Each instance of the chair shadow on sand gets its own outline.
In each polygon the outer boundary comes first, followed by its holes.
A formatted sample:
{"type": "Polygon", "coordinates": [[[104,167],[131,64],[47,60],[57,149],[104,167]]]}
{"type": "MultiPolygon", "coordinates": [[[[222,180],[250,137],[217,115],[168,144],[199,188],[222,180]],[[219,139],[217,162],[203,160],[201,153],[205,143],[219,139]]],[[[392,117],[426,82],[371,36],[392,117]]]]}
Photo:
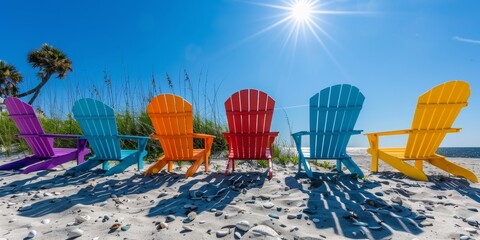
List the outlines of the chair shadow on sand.
{"type": "MultiPolygon", "coordinates": [[[[174,174],[160,174],[159,177],[153,178],[144,177],[143,174],[138,173],[127,178],[113,179],[109,179],[103,175],[104,170],[97,170],[85,172],[73,176],[64,174],[56,176],[52,179],[36,182],[28,185],[24,185],[25,192],[42,189],[50,191],[56,191],[53,189],[68,186],[79,188],[76,193],[68,196],[63,194],[53,197],[40,199],[30,204],[31,208],[29,210],[21,211],[18,214],[22,216],[34,217],[38,217],[53,213],[58,213],[69,209],[77,205],[89,205],[98,204],[109,200],[111,205],[116,204],[121,204],[119,199],[114,197],[112,194],[121,197],[136,194],[140,197],[142,193],[148,192],[154,190],[158,190],[159,186],[170,186],[184,177],[174,174]],[[83,186],[78,186],[82,184],[86,184],[83,186]]],[[[147,208],[151,206],[150,199],[145,199],[144,204],[138,206],[139,209],[143,207],[147,208]]]]}
{"type": "Polygon", "coordinates": [[[307,205],[303,211],[303,218],[306,214],[310,219],[318,218],[319,222],[313,224],[319,229],[333,229],[334,233],[346,237],[356,239],[381,239],[393,236],[393,231],[405,232],[414,235],[418,235],[424,231],[413,218],[416,216],[410,209],[397,204],[390,204],[366,190],[380,186],[381,183],[358,180],[352,175],[341,174],[335,173],[315,173],[312,180],[308,179],[305,174],[300,174],[295,177],[286,177],[285,182],[288,187],[299,189],[308,195],[307,205]],[[363,222],[369,226],[362,226],[363,222]]]}
{"type": "Polygon", "coordinates": [[[164,198],[154,207],[149,209],[148,217],[165,216],[170,214],[172,215],[185,217],[193,209],[183,208],[187,204],[196,206],[194,212],[199,213],[213,209],[224,210],[232,201],[236,197],[246,190],[254,188],[262,188],[266,178],[265,173],[257,172],[251,172],[233,173],[226,177],[223,173],[214,172],[203,178],[192,179],[180,186],[175,197],[164,198]]]}
{"type": "MultiPolygon", "coordinates": [[[[145,177],[141,174],[136,174],[127,178],[115,179],[105,179],[102,169],[78,174],[74,176],[66,175],[59,175],[54,178],[24,185],[22,188],[25,192],[42,189],[51,192],[56,188],[71,186],[79,189],[75,194],[55,196],[36,200],[30,204],[31,208],[24,211],[19,211],[18,215],[29,217],[40,217],[48,214],[63,212],[76,206],[80,208],[85,205],[103,206],[106,201],[112,210],[124,201],[126,196],[134,195],[135,200],[129,197],[129,201],[136,201],[134,206],[129,205],[128,213],[148,212],[147,217],[172,214],[185,217],[189,210],[183,208],[185,204],[193,204],[199,207],[194,211],[197,213],[214,208],[221,210],[227,206],[234,198],[240,194],[243,188],[261,188],[265,179],[264,173],[249,173],[233,174],[227,178],[223,173],[211,173],[207,176],[197,172],[190,180],[186,181],[183,174],[161,172],[150,177],[145,177]],[[158,191],[154,198],[146,198],[142,193],[158,191]],[[176,191],[172,184],[185,181],[176,191]],[[202,201],[202,204],[194,204],[198,201],[202,201]],[[195,188],[199,184],[203,186],[195,188]],[[91,186],[93,182],[97,183],[91,186]],[[85,186],[77,186],[81,184],[85,186]]],[[[18,190],[14,193],[23,192],[18,190]]]]}
{"type": "MultiPolygon", "coordinates": [[[[478,203],[480,203],[480,189],[478,188],[472,187],[472,183],[465,179],[453,176],[441,175],[429,175],[429,182],[425,182],[430,189],[437,191],[442,194],[444,194],[440,192],[447,190],[454,190],[463,196],[467,196],[478,203]]],[[[410,179],[403,174],[398,172],[386,171],[380,172],[374,173],[374,175],[377,175],[379,179],[387,179],[398,183],[408,185],[412,185],[403,179],[410,179]]]]}

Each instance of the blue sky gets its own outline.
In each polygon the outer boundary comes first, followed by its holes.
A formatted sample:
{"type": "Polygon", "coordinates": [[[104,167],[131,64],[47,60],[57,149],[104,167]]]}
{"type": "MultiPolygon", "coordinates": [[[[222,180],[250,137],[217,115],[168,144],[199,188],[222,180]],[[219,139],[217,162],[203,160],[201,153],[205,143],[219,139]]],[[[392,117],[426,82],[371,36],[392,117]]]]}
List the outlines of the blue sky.
{"type": "MultiPolygon", "coordinates": [[[[129,78],[133,94],[144,94],[149,91],[152,72],[164,91],[169,91],[164,79],[167,71],[176,85],[185,68],[193,80],[208,77],[208,91],[221,84],[217,97],[220,111],[223,115],[223,102],[234,92],[243,88],[256,88],[267,92],[276,100],[278,107],[285,107],[293,131],[308,130],[308,107],[288,108],[294,106],[305,105],[313,94],[333,84],[348,83],[357,86],[367,97],[356,127],[367,132],[410,128],[418,96],[432,87],[448,80],[461,79],[470,83],[471,89],[470,105],[462,111],[454,126],[464,128],[461,133],[448,135],[442,146],[479,146],[480,124],[480,57],[480,1],[465,0],[460,3],[455,0],[404,0],[400,1],[360,0],[319,1],[316,9],[331,13],[325,14],[315,13],[315,22],[328,36],[318,30],[315,31],[322,43],[307,29],[300,30],[297,41],[288,36],[292,25],[287,22],[268,29],[290,13],[286,10],[264,6],[268,4],[288,6],[288,1],[196,1],[192,0],[160,1],[29,1],[21,0],[4,2],[1,16],[2,32],[0,39],[0,59],[15,65],[26,78],[20,89],[27,90],[39,83],[34,72],[26,61],[26,53],[47,43],[61,49],[73,62],[74,71],[64,80],[51,79],[36,103],[45,108],[53,108],[50,103],[54,98],[65,109],[71,109],[66,98],[88,96],[92,86],[104,87],[103,70],[107,71],[119,96],[124,95],[122,82],[129,78]],[[349,14],[330,14],[339,10],[349,14]]],[[[288,136],[288,128],[283,110],[277,109],[271,130],[279,130],[284,137],[288,136]]],[[[350,146],[368,146],[365,136],[356,136],[351,139],[350,146]]],[[[404,145],[405,138],[382,139],[385,145],[404,145]]]]}

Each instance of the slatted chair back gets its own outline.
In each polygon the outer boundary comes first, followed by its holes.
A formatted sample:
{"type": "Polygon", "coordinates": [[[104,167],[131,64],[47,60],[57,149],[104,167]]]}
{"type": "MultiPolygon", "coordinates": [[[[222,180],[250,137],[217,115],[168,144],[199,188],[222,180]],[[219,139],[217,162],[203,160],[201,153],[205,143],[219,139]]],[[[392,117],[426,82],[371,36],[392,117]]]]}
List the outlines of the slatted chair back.
{"type": "Polygon", "coordinates": [[[33,152],[35,156],[40,157],[50,157],[54,155],[53,144],[53,138],[42,137],[45,133],[39,120],[35,113],[33,107],[17,98],[13,97],[8,97],[4,100],[10,117],[15,123],[20,133],[27,143],[33,152]]]}
{"type": "Polygon", "coordinates": [[[319,133],[310,137],[310,158],[336,158],[340,157],[346,153],[346,148],[363,104],[365,98],[358,88],[347,84],[339,84],[322,90],[310,98],[310,133],[319,133]]]}
{"type": "Polygon", "coordinates": [[[100,101],[88,98],[82,99],[75,102],[72,110],[74,117],[79,124],[84,134],[84,135],[95,154],[95,159],[102,159],[117,160],[121,159],[121,153],[120,144],[114,110],[100,101]]]}
{"type": "Polygon", "coordinates": [[[451,128],[455,120],[459,114],[462,108],[468,105],[467,101],[470,95],[469,83],[462,81],[450,81],[433,88],[419,97],[411,129],[416,130],[409,134],[405,154],[406,158],[424,158],[432,157],[436,152],[447,133],[447,130],[451,128]]]}
{"type": "Polygon", "coordinates": [[[229,131],[232,136],[231,141],[233,153],[236,159],[250,159],[265,158],[266,150],[272,143],[268,141],[271,136],[265,134],[263,135],[258,133],[269,133],[273,116],[275,101],[269,96],[265,92],[254,89],[245,89],[235,93],[225,101],[225,106],[229,131]]]}
{"type": "Polygon", "coordinates": [[[192,159],[193,153],[193,122],[192,105],[181,97],[171,94],[160,94],[152,99],[147,108],[147,112],[152,122],[152,124],[158,137],[166,158],[181,160],[192,159]]]}

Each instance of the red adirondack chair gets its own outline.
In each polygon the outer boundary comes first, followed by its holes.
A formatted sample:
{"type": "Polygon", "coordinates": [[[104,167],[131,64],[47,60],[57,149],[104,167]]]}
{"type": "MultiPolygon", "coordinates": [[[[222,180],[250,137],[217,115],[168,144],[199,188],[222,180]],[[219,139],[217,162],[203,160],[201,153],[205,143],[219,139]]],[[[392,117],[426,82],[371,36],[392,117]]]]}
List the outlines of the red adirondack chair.
{"type": "Polygon", "coordinates": [[[225,101],[225,106],[228,124],[229,132],[222,134],[226,137],[229,148],[229,153],[226,174],[228,175],[230,166],[235,172],[235,160],[268,160],[269,179],[272,178],[271,148],[276,136],[278,135],[278,132],[270,132],[270,128],[274,109],[275,101],[264,92],[253,89],[244,89],[235,93],[225,101]]]}

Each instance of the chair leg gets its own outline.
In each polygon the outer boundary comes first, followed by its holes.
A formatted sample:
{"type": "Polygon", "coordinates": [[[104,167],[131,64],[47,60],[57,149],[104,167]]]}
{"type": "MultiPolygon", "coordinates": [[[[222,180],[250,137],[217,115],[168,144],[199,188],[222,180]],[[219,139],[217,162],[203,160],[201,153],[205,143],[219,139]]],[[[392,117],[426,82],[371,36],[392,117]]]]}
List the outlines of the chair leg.
{"type": "Polygon", "coordinates": [[[302,158],[299,157],[298,160],[298,174],[302,173],[301,172],[302,166],[302,158]]]}
{"type": "Polygon", "coordinates": [[[85,139],[79,139],[77,145],[77,153],[78,151],[77,160],[77,165],[79,165],[83,163],[84,162],[84,158],[87,154],[91,153],[91,150],[86,147],[87,143],[87,140],[85,139]]]}
{"type": "Polygon", "coordinates": [[[378,148],[379,144],[379,138],[378,136],[373,134],[374,135],[368,135],[367,134],[370,146],[370,147],[368,150],[368,152],[372,155],[371,170],[373,172],[378,172],[378,168],[379,152],[378,148]]]}
{"type": "Polygon", "coordinates": [[[336,162],[336,168],[337,172],[340,172],[338,173],[342,172],[342,161],[339,159],[337,159],[336,162]]]}
{"type": "Polygon", "coordinates": [[[170,163],[170,161],[167,161],[165,158],[165,156],[163,156],[159,158],[156,163],[155,163],[147,169],[144,175],[146,176],[151,174],[155,174],[161,171],[162,168],[166,166],[166,165],[170,163]]]}
{"type": "Polygon", "coordinates": [[[105,173],[105,176],[109,176],[123,172],[126,169],[130,166],[134,164],[138,161],[138,157],[134,155],[135,156],[130,156],[124,159],[118,164],[110,169],[105,173]]]}
{"type": "Polygon", "coordinates": [[[229,173],[229,170],[231,162],[232,160],[233,162],[233,160],[229,158],[227,164],[225,172],[225,176],[226,174],[228,177],[229,173]]]}
{"type": "Polygon", "coordinates": [[[102,165],[102,169],[106,171],[110,170],[109,169],[109,161],[103,161],[102,165]]]}
{"type": "Polygon", "coordinates": [[[456,176],[464,177],[465,178],[473,182],[478,183],[478,179],[476,175],[471,171],[465,168],[447,160],[446,158],[435,158],[437,159],[432,159],[428,160],[429,163],[443,170],[456,176]]]}
{"type": "Polygon", "coordinates": [[[22,159],[0,166],[0,170],[13,170],[20,169],[26,166],[42,161],[43,160],[35,156],[29,156],[22,159]]]}
{"type": "Polygon", "coordinates": [[[202,159],[196,160],[188,170],[187,169],[186,175],[185,177],[187,178],[193,175],[198,169],[202,164],[204,161],[203,157],[202,159]]]}
{"type": "Polygon", "coordinates": [[[233,158],[231,162],[232,164],[232,172],[235,172],[235,161],[233,158]]]}
{"type": "Polygon", "coordinates": [[[173,161],[168,161],[168,172],[172,172],[173,170],[173,161]]]}
{"type": "Polygon", "coordinates": [[[209,158],[208,154],[206,154],[204,155],[205,161],[205,172],[208,172],[209,170],[209,159],[207,158],[209,158]]]}
{"type": "Polygon", "coordinates": [[[422,181],[428,181],[428,177],[426,176],[424,172],[421,171],[415,167],[407,163],[406,163],[401,159],[392,156],[387,154],[382,154],[382,155],[378,157],[383,160],[385,162],[401,172],[402,173],[414,179],[422,181]]]}
{"type": "Polygon", "coordinates": [[[77,157],[77,152],[72,152],[70,153],[65,155],[54,157],[50,159],[44,161],[30,166],[26,168],[22,173],[27,174],[31,172],[43,170],[47,170],[51,169],[56,166],[60,165],[73,160],[77,157]]]}
{"type": "Polygon", "coordinates": [[[144,158],[147,154],[146,148],[147,142],[148,139],[139,139],[138,142],[138,148],[137,146],[138,153],[137,164],[137,168],[140,172],[141,169],[143,169],[143,160],[144,158]]]}
{"type": "Polygon", "coordinates": [[[421,171],[423,172],[423,160],[415,160],[414,164],[415,168],[416,168],[421,171]]]}
{"type": "Polygon", "coordinates": [[[272,161],[270,157],[268,160],[268,173],[269,179],[270,181],[273,177],[272,164],[272,161]]]}
{"type": "Polygon", "coordinates": [[[308,160],[304,158],[302,158],[302,162],[304,166],[304,168],[308,177],[311,178],[313,177],[313,174],[308,162],[308,160]]]}
{"type": "Polygon", "coordinates": [[[343,163],[352,174],[358,174],[356,175],[360,178],[364,178],[364,174],[360,168],[358,166],[353,160],[351,157],[349,157],[341,160],[343,163]]]}

